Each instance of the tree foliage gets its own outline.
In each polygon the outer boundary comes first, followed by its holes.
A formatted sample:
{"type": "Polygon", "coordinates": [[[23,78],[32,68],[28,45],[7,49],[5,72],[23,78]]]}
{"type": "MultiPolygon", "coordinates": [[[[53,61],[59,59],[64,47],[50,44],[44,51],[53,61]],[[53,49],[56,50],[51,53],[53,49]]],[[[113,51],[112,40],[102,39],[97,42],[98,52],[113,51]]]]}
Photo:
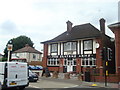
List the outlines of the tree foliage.
{"type": "Polygon", "coordinates": [[[29,44],[29,46],[33,47],[33,43],[34,44],[29,37],[23,35],[21,36],[20,36],[16,38],[10,39],[6,45],[6,48],[4,50],[4,54],[5,52],[4,57],[7,57],[7,53],[8,53],[7,49],[7,45],[11,43],[13,46],[12,52],[22,48],[25,47],[26,44],[29,44]]]}

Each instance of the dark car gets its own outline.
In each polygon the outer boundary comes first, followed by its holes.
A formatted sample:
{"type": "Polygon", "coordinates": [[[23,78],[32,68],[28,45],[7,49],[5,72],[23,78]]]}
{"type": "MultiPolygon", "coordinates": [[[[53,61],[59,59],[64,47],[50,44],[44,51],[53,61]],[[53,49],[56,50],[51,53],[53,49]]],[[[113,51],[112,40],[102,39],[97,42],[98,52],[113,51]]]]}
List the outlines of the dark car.
{"type": "Polygon", "coordinates": [[[29,71],[29,82],[37,82],[39,78],[38,75],[30,70],[29,71]]]}

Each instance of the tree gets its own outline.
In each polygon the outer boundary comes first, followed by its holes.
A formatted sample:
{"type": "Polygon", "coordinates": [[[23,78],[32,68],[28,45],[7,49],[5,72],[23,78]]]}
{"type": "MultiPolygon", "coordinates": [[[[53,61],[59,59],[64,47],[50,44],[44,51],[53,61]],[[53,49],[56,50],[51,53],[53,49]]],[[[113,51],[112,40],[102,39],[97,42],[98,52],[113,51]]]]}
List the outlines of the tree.
{"type": "Polygon", "coordinates": [[[31,40],[31,39],[26,36],[22,35],[16,38],[10,39],[7,44],[5,49],[4,50],[4,57],[7,57],[8,53],[7,49],[7,45],[11,43],[9,42],[12,42],[13,48],[12,52],[22,48],[25,47],[26,44],[29,44],[29,46],[33,47],[34,44],[31,40]]]}

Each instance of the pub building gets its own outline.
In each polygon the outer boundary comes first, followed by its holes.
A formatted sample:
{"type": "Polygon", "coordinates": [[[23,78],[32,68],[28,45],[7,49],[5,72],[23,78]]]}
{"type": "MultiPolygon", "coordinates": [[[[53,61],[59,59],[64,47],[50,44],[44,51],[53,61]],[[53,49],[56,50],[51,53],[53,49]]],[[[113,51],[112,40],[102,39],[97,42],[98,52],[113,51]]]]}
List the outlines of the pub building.
{"type": "MultiPolygon", "coordinates": [[[[44,46],[43,59],[43,67],[48,67],[48,69],[52,72],[56,71],[60,73],[74,72],[79,73],[83,73],[83,74],[88,71],[92,73],[94,69],[97,70],[93,73],[96,73],[100,75],[104,75],[104,60],[102,60],[101,51],[102,50],[104,46],[102,45],[105,45],[110,48],[113,49],[114,49],[114,44],[111,40],[111,37],[105,34],[105,21],[102,17],[99,21],[100,23],[100,30],[93,26],[92,24],[88,23],[85,24],[72,26],[73,24],[69,21],[65,22],[67,23],[67,31],[64,32],[56,37],[52,39],[47,41],[41,42],[44,46]]],[[[115,73],[115,62],[113,58],[110,62],[109,60],[109,73],[115,73]]]]}

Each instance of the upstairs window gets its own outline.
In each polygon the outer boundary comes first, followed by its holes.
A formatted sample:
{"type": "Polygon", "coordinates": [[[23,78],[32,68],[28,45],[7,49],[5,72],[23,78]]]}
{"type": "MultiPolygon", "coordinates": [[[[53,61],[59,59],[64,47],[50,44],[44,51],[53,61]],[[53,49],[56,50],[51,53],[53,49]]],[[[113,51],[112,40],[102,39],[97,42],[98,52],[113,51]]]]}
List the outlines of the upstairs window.
{"type": "Polygon", "coordinates": [[[84,40],[83,42],[84,46],[84,50],[87,51],[94,49],[92,48],[93,46],[93,41],[91,40],[84,40]]]}
{"type": "Polygon", "coordinates": [[[77,44],[76,46],[77,42],[67,42],[65,43],[64,44],[64,51],[75,51],[76,49],[77,44]]]}
{"type": "Polygon", "coordinates": [[[57,51],[58,47],[58,44],[51,44],[51,53],[57,53],[58,49],[57,51]]]}
{"type": "Polygon", "coordinates": [[[33,55],[33,59],[36,59],[36,55],[34,53],[33,55]]]}

